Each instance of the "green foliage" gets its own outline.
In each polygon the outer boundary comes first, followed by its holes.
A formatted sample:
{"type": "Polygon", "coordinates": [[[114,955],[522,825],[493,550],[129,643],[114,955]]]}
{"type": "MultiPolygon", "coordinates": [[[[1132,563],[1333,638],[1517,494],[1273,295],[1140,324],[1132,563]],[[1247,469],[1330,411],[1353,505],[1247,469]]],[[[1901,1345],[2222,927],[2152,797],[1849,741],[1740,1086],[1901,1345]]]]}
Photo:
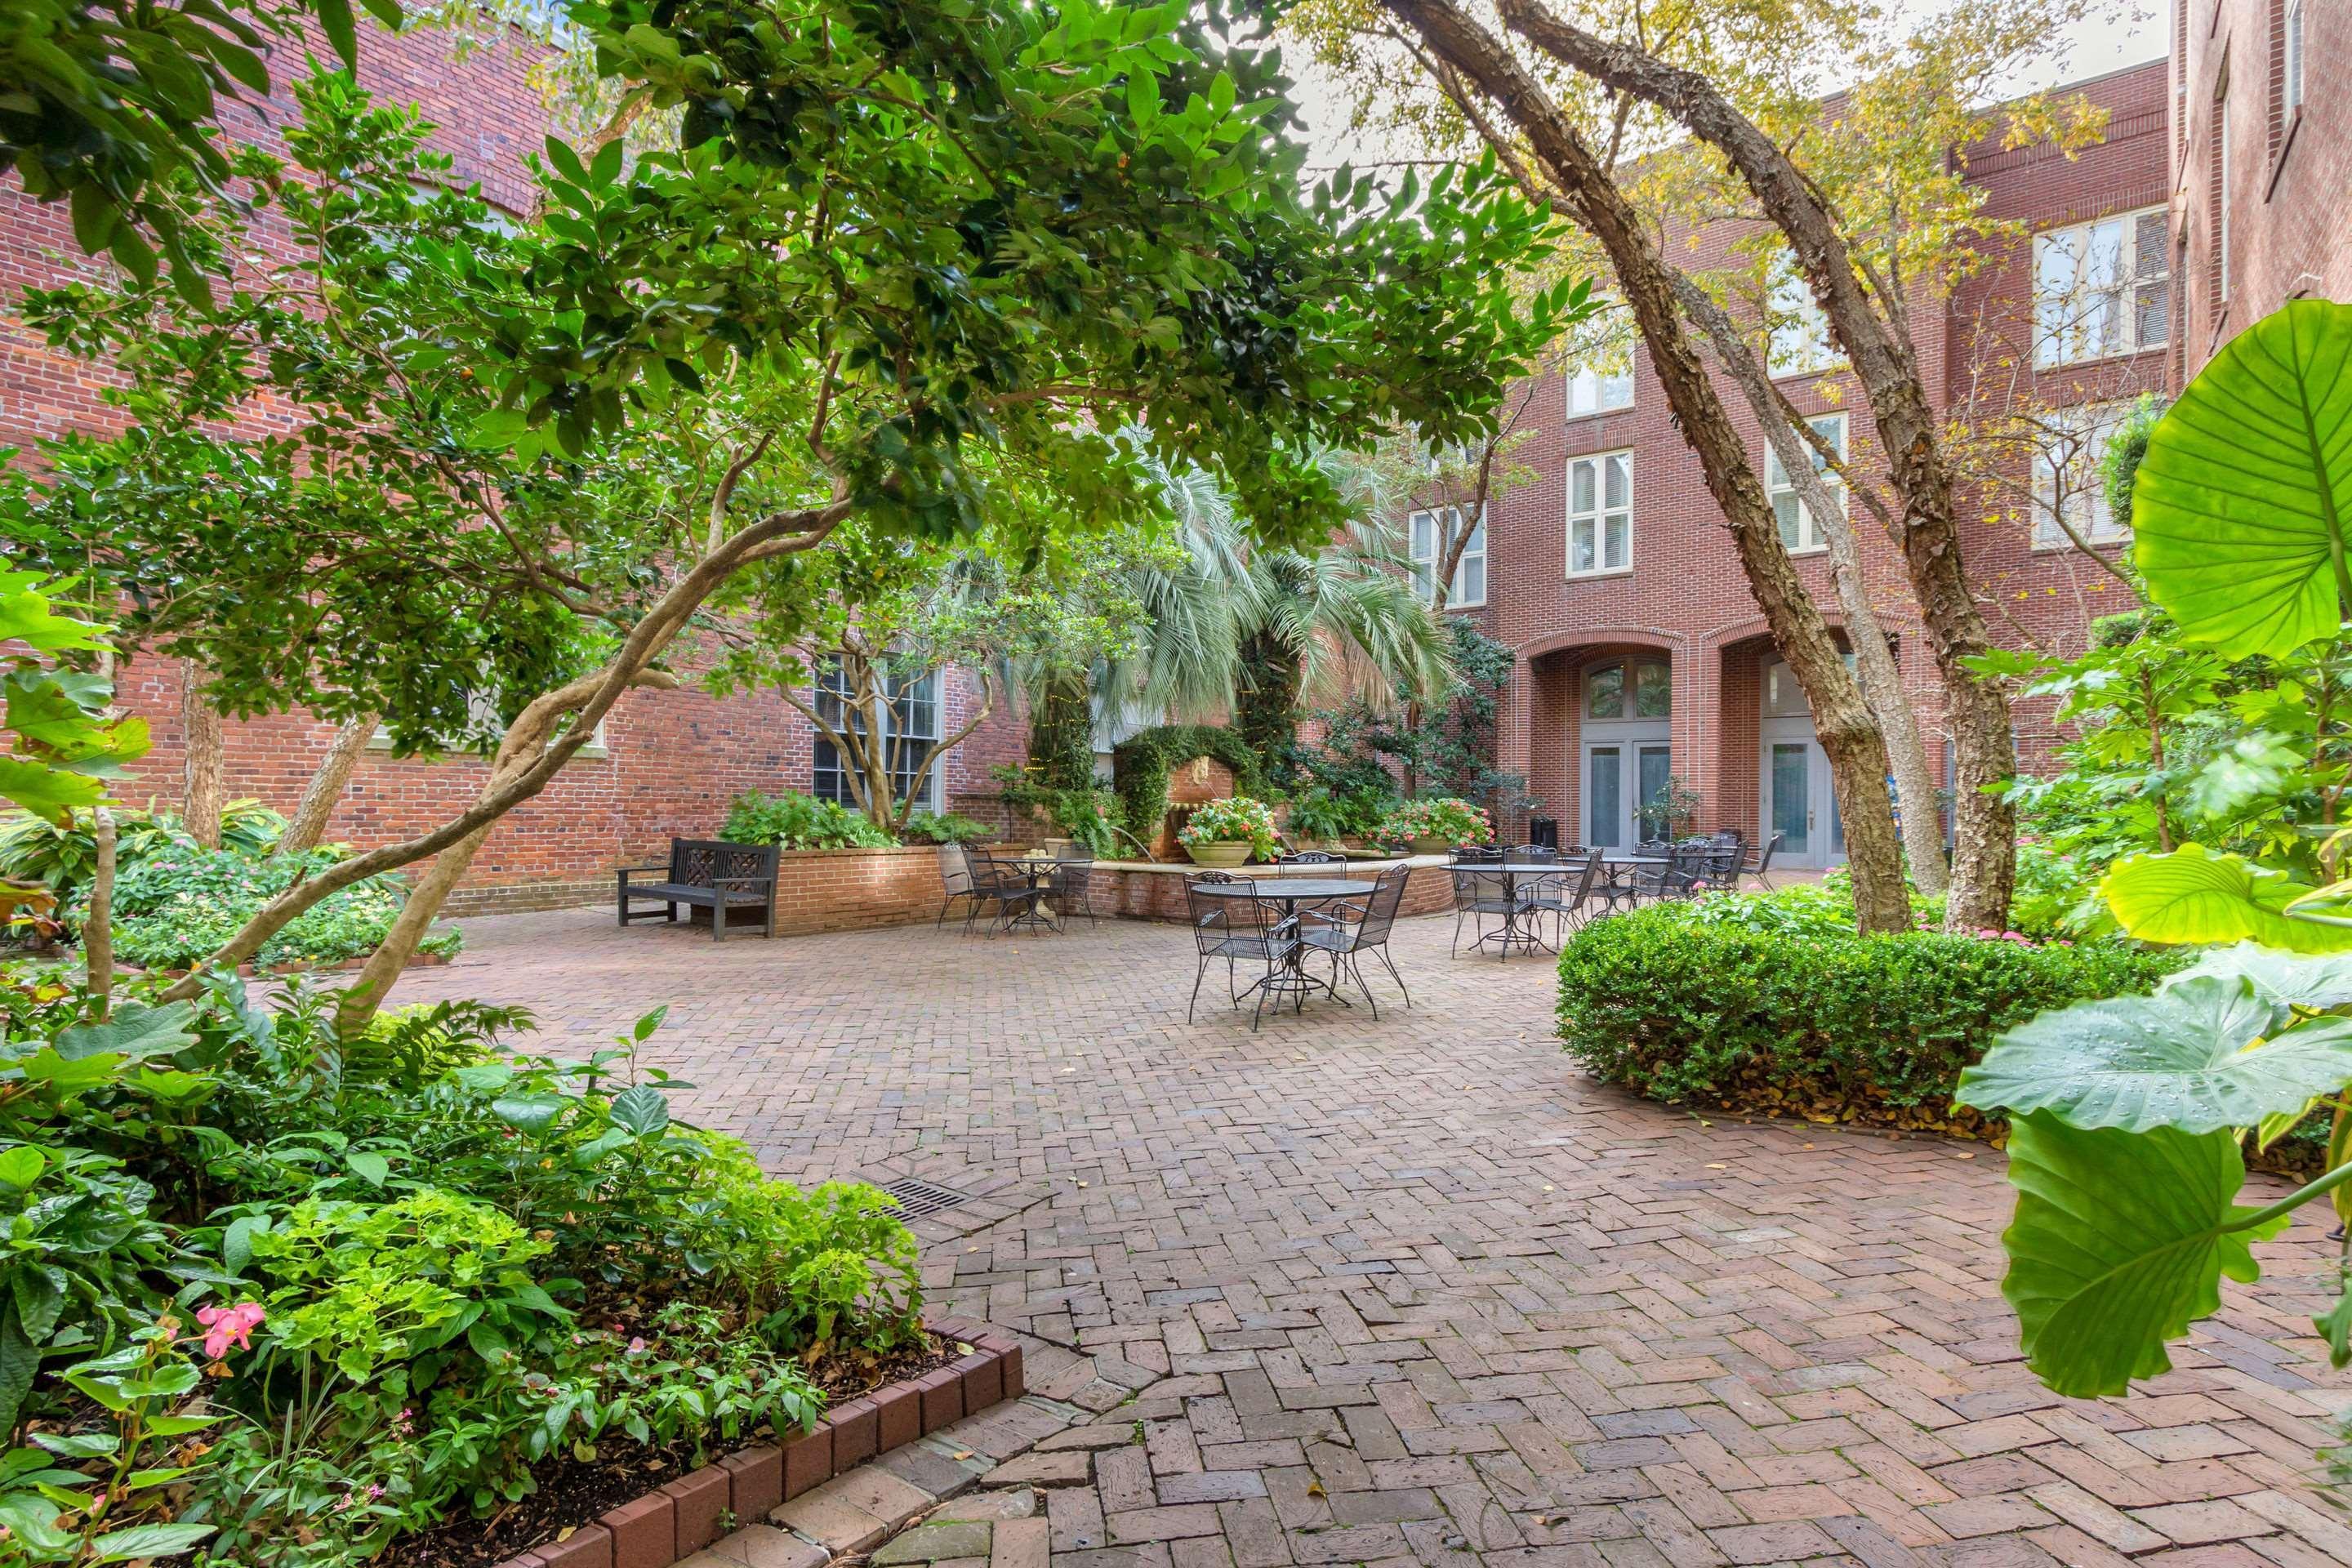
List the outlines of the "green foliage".
{"type": "Polygon", "coordinates": [[[1645,838],[1663,841],[1679,837],[1693,823],[1703,797],[1676,775],[1669,774],[1657,792],[1637,807],[1635,813],[1645,838]]]}
{"type": "Polygon", "coordinates": [[[2010,1175],[2020,1194],[2015,1217],[2002,1238],[2011,1258],[2002,1291],[2018,1313],[2028,1365],[2055,1392],[2079,1397],[2123,1394],[2133,1379],[2157,1376],[2172,1367],[2164,1345],[2220,1309],[2220,1278],[2251,1283],[2260,1274],[2249,1244],[2285,1227],[2287,1215],[2262,1217],[2231,1203],[2245,1176],[2236,1141],[2224,1131],[2195,1135],[2162,1126],[2144,1132],[2075,1128],[2049,1111],[2034,1111],[2011,1122],[2010,1175]]]}
{"type": "Polygon", "coordinates": [[[1031,770],[1045,787],[1055,790],[1092,789],[1094,779],[1094,719],[1091,694],[1083,671],[1062,670],[1047,678],[1030,714],[1028,750],[1031,770]]]}
{"type": "Polygon", "coordinates": [[[1237,796],[1206,801],[1194,807],[1177,838],[1185,847],[1223,843],[1247,843],[1253,858],[1262,861],[1273,859],[1278,849],[1278,836],[1272,809],[1265,803],[1245,796],[1237,796]]]}
{"type": "Polygon", "coordinates": [[[1515,661],[1508,647],[1486,636],[1468,618],[1456,616],[1445,620],[1452,675],[1433,699],[1418,705],[1391,703],[1378,708],[1360,700],[1318,714],[1326,731],[1322,742],[1297,759],[1298,776],[1336,795],[1386,803],[1402,793],[1400,775],[1414,780],[1419,790],[1486,802],[1490,810],[1532,809],[1540,804],[1526,794],[1524,777],[1495,769],[1496,719],[1515,661]]]}
{"type": "MultiPolygon", "coordinates": [[[[261,860],[236,849],[204,851],[176,841],[141,858],[120,874],[115,891],[115,950],[121,962],[145,968],[180,970],[200,963],[266,903],[297,881],[341,858],[338,850],[318,850],[303,856],[261,860]]],[[[406,891],[403,879],[386,873],[335,890],[278,931],[255,955],[259,965],[334,963],[366,955],[379,945],[399,914],[406,891]]],[[[462,942],[457,931],[446,930],[427,935],[419,951],[437,954],[455,953],[462,942]]]]}
{"type": "MultiPolygon", "coordinates": [[[[0,797],[52,825],[67,826],[76,809],[96,805],[106,798],[106,782],[149,749],[145,721],[107,716],[112,688],[104,679],[61,666],[56,660],[91,654],[104,646],[99,626],[57,612],[59,589],[35,572],[0,572],[0,647],[19,643],[21,649],[0,654],[0,725],[9,744],[0,754],[0,797]]],[[[0,504],[16,493],[16,483],[0,480],[0,504]]]]}
{"type": "Polygon", "coordinates": [[[298,984],[277,1014],[259,1012],[235,980],[215,984],[201,1006],[121,1004],[110,1023],[82,1023],[79,999],[56,995],[12,1026],[0,1080],[0,1212],[14,1240],[0,1260],[0,1426],[39,1419],[45,1463],[0,1455],[0,1517],[19,1541],[104,1539],[103,1531],[168,1528],[226,1562],[277,1568],[356,1568],[401,1532],[528,1496],[534,1466],[551,1456],[633,1442],[687,1458],[763,1429],[794,1430],[821,1408],[803,1358],[887,1351],[914,1330],[920,1301],[914,1241],[882,1193],[842,1184],[805,1192],[767,1179],[740,1143],[675,1121],[659,1072],[635,1068],[629,1050],[659,1025],[651,1015],[620,1047],[564,1063],[499,1049],[496,1035],[528,1020],[474,1004],[444,1004],[379,1017],[362,1040],[337,1041],[326,1023],[330,998],[298,984]],[[210,1414],[178,1415],[201,1361],[210,1414]],[[86,1505],[104,1485],[115,1497],[101,1525],[86,1505]]]}
{"type": "Polygon", "coordinates": [[[1147,847],[1155,841],[1168,809],[1168,780],[1171,769],[1204,756],[1222,763],[1234,773],[1235,790],[1244,795],[1262,795],[1269,789],[1259,757],[1234,731],[1213,725],[1168,725],[1142,731],[1119,743],[1113,751],[1113,791],[1118,795],[1127,831],[1147,847]]]}
{"type": "Polygon", "coordinates": [[[863,815],[835,802],[822,800],[800,791],[786,791],[774,796],[748,792],[733,801],[719,837],[730,842],[755,845],[773,844],[790,849],[828,849],[891,847],[897,840],[863,815]]]}
{"type": "MultiPolygon", "coordinates": [[[[88,819],[79,816],[62,826],[26,812],[0,819],[0,878],[41,883],[63,899],[85,890],[95,868],[96,846],[88,819]]],[[[174,814],[145,808],[116,808],[118,872],[167,847],[194,852],[196,847],[174,814]]],[[[287,823],[282,816],[255,799],[226,802],[220,817],[222,848],[257,858],[273,850],[287,823]]]]}
{"type": "MultiPolygon", "coordinates": [[[[43,202],[69,201],[75,240],[86,253],[104,253],[142,283],[154,280],[160,244],[177,285],[193,301],[209,300],[209,285],[189,253],[182,197],[188,187],[220,190],[231,170],[215,129],[223,102],[266,98],[272,88],[265,59],[271,48],[301,37],[301,24],[313,16],[347,68],[357,65],[355,16],[349,0],[229,0],[119,7],[74,4],[68,0],[19,0],[0,25],[0,171],[16,170],[26,194],[43,202]]],[[[389,28],[401,21],[396,0],[361,0],[367,11],[389,28]]]]}
{"type": "Polygon", "coordinates": [[[2134,495],[2138,470],[2145,458],[2151,436],[2166,410],[2167,405],[2151,394],[2143,394],[2109,430],[2100,459],[2100,479],[2111,518],[2119,527],[2131,527],[2134,495]]]}
{"type": "Polygon", "coordinates": [[[2352,591],[2346,532],[2352,525],[2352,381],[2340,373],[2352,353],[2352,306],[2298,299],[2235,336],[2208,363],[2156,426],[2133,484],[2134,557],[2151,594],[2179,623],[2186,637],[2231,658],[2284,655],[2317,638],[2337,637],[2352,591]]]}
{"type": "Polygon", "coordinates": [[[1954,1123],[1944,1109],[1962,1071],[1975,1064],[2000,1032],[2051,1006],[2147,990],[2182,960],[2112,942],[2063,945],[1926,932],[1862,936],[1853,931],[1851,903],[1840,908],[1817,891],[1792,889],[1779,895],[1723,894],[1645,908],[1588,925],[1561,952],[1559,1020],[1568,1050],[1596,1075],[1655,1099],[1838,1121],[1985,1129],[1981,1120],[1964,1115],[1954,1123]]]}
{"type": "Polygon", "coordinates": [[[1341,795],[1316,786],[1297,795],[1288,805],[1286,824],[1288,835],[1296,841],[1319,843],[1374,834],[1384,808],[1381,799],[1361,794],[1341,795]]]}
{"type": "Polygon", "coordinates": [[[958,813],[937,814],[919,810],[909,816],[904,830],[907,841],[947,845],[959,845],[977,842],[987,837],[990,830],[984,823],[958,813]]]}

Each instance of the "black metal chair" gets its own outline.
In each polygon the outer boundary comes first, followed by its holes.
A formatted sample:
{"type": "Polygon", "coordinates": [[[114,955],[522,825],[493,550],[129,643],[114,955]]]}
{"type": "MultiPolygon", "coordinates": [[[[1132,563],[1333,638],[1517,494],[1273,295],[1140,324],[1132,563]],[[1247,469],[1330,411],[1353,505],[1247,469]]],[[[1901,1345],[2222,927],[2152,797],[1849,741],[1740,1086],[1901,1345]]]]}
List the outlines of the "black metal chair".
{"type": "Polygon", "coordinates": [[[1200,986],[1211,963],[1221,956],[1228,962],[1230,997],[1236,1009],[1240,995],[1254,992],[1253,1030],[1260,1026],[1265,1000],[1276,978],[1299,947],[1297,920],[1282,917],[1276,909],[1256,896],[1253,880],[1210,869],[1186,878],[1187,908],[1195,938],[1198,966],[1187,1013],[1188,1023],[1193,1019],[1200,986]],[[1247,988],[1239,987],[1238,967],[1244,960],[1263,965],[1264,973],[1247,988]],[[1210,894],[1201,890],[1206,886],[1239,883],[1252,887],[1246,896],[1210,894]]]}
{"type": "Polygon", "coordinates": [[[1075,913],[1084,913],[1091,929],[1097,922],[1090,898],[1092,870],[1095,858],[1092,849],[1080,849],[1058,858],[1049,889],[1055,910],[1066,919],[1075,913]]]}
{"type": "Polygon", "coordinates": [[[1315,874],[1314,868],[1347,865],[1345,855],[1325,850],[1307,850],[1286,854],[1278,858],[1276,863],[1277,875],[1315,874]]]}
{"type": "Polygon", "coordinates": [[[1408,866],[1394,866],[1379,874],[1369,895],[1360,903],[1349,901],[1303,915],[1300,941],[1309,947],[1331,955],[1334,994],[1342,971],[1354,979],[1370,1005],[1373,1019],[1378,1020],[1377,1003],[1360,969],[1360,956],[1367,952],[1375,952],[1399,986],[1410,1008],[1410,994],[1388,951],[1388,940],[1402,900],[1410,872],[1408,866]]]}
{"type": "Polygon", "coordinates": [[[1655,900],[1685,898],[1691,896],[1707,864],[1708,848],[1679,842],[1668,847],[1664,867],[1637,868],[1634,881],[1636,895],[1655,900]]]}
{"type": "Polygon", "coordinates": [[[1773,885],[1769,882],[1768,873],[1772,858],[1782,844],[1784,835],[1774,832],[1759,851],[1750,852],[1750,858],[1741,868],[1743,874],[1754,876],[1763,890],[1771,890],[1773,885]]]}
{"type": "MultiPolygon", "coordinates": [[[[1474,948],[1486,939],[1483,922],[1486,916],[1499,916],[1507,923],[1516,918],[1518,907],[1507,877],[1500,870],[1487,868],[1488,861],[1458,861],[1450,868],[1456,919],[1450,956],[1458,956],[1459,931],[1465,916],[1471,918],[1474,932],[1474,948]]],[[[1507,956],[1508,942],[1502,943],[1502,956],[1507,956]]]]}
{"type": "Polygon", "coordinates": [[[1596,850],[1586,853],[1581,868],[1557,877],[1543,877],[1537,881],[1534,896],[1528,900],[1527,909],[1538,914],[1549,913],[1555,920],[1555,950],[1565,942],[1565,933],[1573,917],[1579,926],[1591,918],[1590,908],[1605,876],[1601,851],[1596,850]]]}
{"type": "Polygon", "coordinates": [[[944,894],[935,930],[943,928],[945,917],[958,899],[973,899],[974,884],[971,868],[962,845],[942,845],[938,847],[937,855],[944,894]]]}
{"type": "Polygon", "coordinates": [[[982,910],[990,910],[992,919],[1001,931],[1025,914],[1032,916],[1047,889],[1035,883],[1024,871],[1001,862],[982,850],[967,847],[965,852],[971,880],[971,907],[967,915],[965,930],[968,935],[982,910]]]}

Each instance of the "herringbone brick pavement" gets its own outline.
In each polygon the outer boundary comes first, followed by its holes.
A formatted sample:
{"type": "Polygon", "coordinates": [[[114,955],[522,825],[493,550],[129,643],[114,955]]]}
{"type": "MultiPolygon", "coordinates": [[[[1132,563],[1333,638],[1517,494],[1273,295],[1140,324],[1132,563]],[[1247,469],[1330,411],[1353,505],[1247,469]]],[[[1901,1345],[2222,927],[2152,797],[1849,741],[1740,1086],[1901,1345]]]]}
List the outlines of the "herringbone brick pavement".
{"type": "Polygon", "coordinates": [[[1003,1469],[1003,1484],[1043,1488],[1054,1568],[1265,1568],[1349,1563],[1454,1568],[1642,1568],[1834,1561],[1874,1568],[2148,1564],[2181,1568],[2352,1563],[2352,1525],[2306,1489],[2326,1415],[2352,1399],[2308,1332],[2329,1250],[2321,1223],[2303,1219],[2165,1377],[2123,1401],[2061,1401],[2018,1362],[1995,1238],[2009,1207],[1999,1152],[1969,1144],[1725,1122],[1634,1100],[1580,1078],[1551,1038],[1552,972],[1542,959],[1448,959],[1449,918],[1402,922],[1395,940],[1413,1007],[1309,1005],[1253,1032],[1218,1005],[1185,1024],[1192,962],[1181,930],[1115,921],[1058,938],[967,942],[924,928],[762,942],[612,925],[608,914],[574,910],[472,921],[459,963],[404,978],[397,1001],[465,994],[533,1006],[551,1045],[587,1050],[664,1001],[671,1011],[646,1058],[691,1081],[681,1113],[746,1138],[776,1174],[926,1177],[981,1196],[921,1226],[935,1300],[1033,1335],[1031,1388],[1086,1415],[1003,1469]]]}

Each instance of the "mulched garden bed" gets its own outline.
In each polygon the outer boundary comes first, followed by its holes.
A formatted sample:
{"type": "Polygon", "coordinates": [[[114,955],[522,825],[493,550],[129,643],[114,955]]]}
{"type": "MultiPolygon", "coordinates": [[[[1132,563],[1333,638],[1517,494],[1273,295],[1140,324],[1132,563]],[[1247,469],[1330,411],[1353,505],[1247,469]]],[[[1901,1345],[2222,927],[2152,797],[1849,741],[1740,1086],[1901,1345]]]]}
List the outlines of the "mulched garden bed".
{"type": "MultiPolygon", "coordinates": [[[[515,1555],[595,1521],[607,1511],[686,1476],[698,1468],[691,1445],[655,1447],[623,1440],[599,1444],[597,1458],[585,1462],[569,1456],[542,1464],[532,1472],[539,1489],[486,1519],[463,1519],[395,1541],[377,1562],[384,1568],[492,1568],[515,1555]]],[[[836,1409],[865,1394],[916,1380],[956,1363],[971,1351],[969,1342],[928,1328],[923,1342],[878,1357],[863,1352],[836,1352],[804,1369],[811,1381],[825,1393],[828,1410],[836,1409]]]]}

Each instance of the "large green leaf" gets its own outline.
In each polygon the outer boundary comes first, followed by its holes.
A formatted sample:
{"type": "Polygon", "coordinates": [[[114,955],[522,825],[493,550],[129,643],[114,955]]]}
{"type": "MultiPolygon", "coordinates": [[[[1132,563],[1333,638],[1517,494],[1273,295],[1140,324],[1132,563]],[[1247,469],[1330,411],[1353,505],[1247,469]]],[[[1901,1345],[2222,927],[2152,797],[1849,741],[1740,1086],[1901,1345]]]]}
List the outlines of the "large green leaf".
{"type": "Polygon", "coordinates": [[[2145,1131],[2164,1126],[2193,1133],[2257,1125],[2265,1116],[2301,1110],[2315,1095],[2335,1091],[2352,1079],[2352,1019],[2329,1017],[2286,1031],[2255,1047],[2284,1020],[2286,1009],[2244,977],[2205,976],[2179,984],[2155,995],[2110,998],[2045,1012],[1998,1037],[1981,1062],[1962,1072],[1957,1091],[1960,1101],[1986,1110],[2049,1110],[2074,1127],[2145,1131]]]}
{"type": "Polygon", "coordinates": [[[2189,967],[2168,977],[2158,989],[2169,990],[2203,976],[2250,977],[2259,988],[2279,1001],[2305,1007],[2318,1008],[2352,1004],[2352,953],[2303,955],[2242,941],[2231,946],[2206,952],[2189,967]]]}
{"type": "Polygon", "coordinates": [[[2337,561],[2352,525],[2352,307],[2318,300],[2294,300],[2232,339],[2193,380],[2153,431],[2131,493],[2136,557],[2152,596],[2176,617],[2189,640],[2212,645],[2231,658],[2284,654],[2316,637],[2335,634],[2343,619],[2337,561]]]}
{"type": "Polygon", "coordinates": [[[191,1027],[194,1013],[191,1004],[181,1002],[154,1006],[126,1003],[117,1007],[106,1022],[76,1026],[58,1032],[53,1042],[58,1054],[69,1061],[105,1053],[115,1053],[131,1060],[176,1053],[195,1042],[191,1027]]]}
{"type": "Polygon", "coordinates": [[[2214,855],[2192,842],[2168,854],[2133,856],[2117,862],[2102,881],[2101,891],[2126,932],[2143,941],[2171,944],[2234,942],[2248,940],[2304,953],[2352,952],[2352,928],[2293,919],[2284,912],[2287,905],[2313,889],[2232,855],[2214,855]]]}
{"type": "Polygon", "coordinates": [[[2146,1133],[2071,1128],[2045,1110],[2012,1121],[2009,1175],[2019,1194],[2016,1214],[2002,1239],[2011,1261],[2001,1289],[2020,1318],[2021,1343],[2030,1367],[2052,1390],[2075,1398],[2123,1394],[2132,1379],[2152,1377],[2171,1368],[2166,1342],[2184,1335],[2192,1322],[2219,1310],[2221,1277],[2249,1283],[2259,1276],[2250,1243],[2283,1229],[2288,1217],[2246,1226],[2251,1212],[2233,1202],[2245,1176],[2235,1138],[2224,1131],[2194,1135],[2162,1128],[2146,1133]]]}

